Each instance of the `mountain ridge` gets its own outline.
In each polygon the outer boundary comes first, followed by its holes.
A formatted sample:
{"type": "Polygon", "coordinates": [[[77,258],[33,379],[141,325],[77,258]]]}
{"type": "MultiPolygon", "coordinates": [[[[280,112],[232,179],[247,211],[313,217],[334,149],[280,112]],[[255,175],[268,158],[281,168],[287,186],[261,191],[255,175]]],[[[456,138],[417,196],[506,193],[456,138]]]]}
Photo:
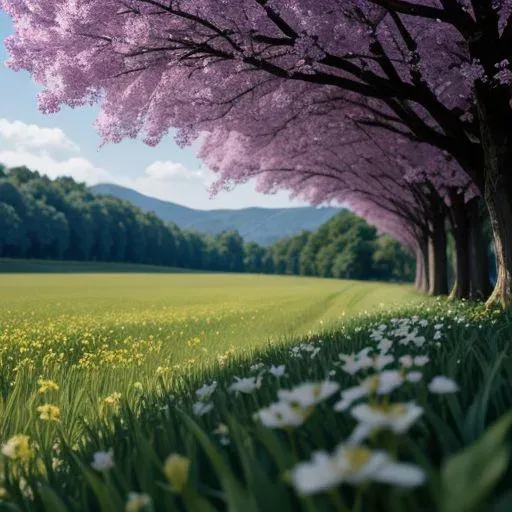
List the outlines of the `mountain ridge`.
{"type": "Polygon", "coordinates": [[[199,210],[148,196],[126,187],[108,183],[91,186],[89,190],[96,195],[110,195],[129,202],[146,212],[152,211],[164,221],[173,222],[182,229],[193,230],[214,235],[226,230],[237,230],[246,241],[256,242],[262,245],[270,245],[280,239],[297,234],[305,230],[309,231],[314,230],[334,216],[341,209],[332,207],[303,207],[281,208],[251,207],[239,209],[233,209],[199,210]]]}

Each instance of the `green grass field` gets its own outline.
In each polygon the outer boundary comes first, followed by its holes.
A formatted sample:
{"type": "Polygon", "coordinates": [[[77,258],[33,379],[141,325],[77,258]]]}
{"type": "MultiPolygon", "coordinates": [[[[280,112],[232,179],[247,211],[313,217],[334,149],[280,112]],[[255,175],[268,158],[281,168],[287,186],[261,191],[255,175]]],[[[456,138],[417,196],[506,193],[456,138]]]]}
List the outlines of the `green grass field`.
{"type": "Polygon", "coordinates": [[[0,274],[0,360],[2,367],[0,386],[3,398],[0,404],[0,426],[5,434],[17,432],[25,422],[34,420],[32,406],[37,378],[50,378],[59,382],[73,405],[64,407],[62,423],[70,435],[80,436],[80,428],[75,418],[96,416],[100,399],[116,391],[133,400],[137,397],[132,384],[140,381],[146,389],[153,389],[162,377],[196,371],[235,355],[249,356],[255,349],[323,330],[356,313],[417,301],[418,297],[408,286],[288,277],[217,274],[57,274],[0,274]],[[28,405],[14,416],[9,412],[19,406],[20,400],[28,405]],[[13,395],[12,390],[17,377],[20,395],[13,395]]]}
{"type": "Polygon", "coordinates": [[[271,276],[214,274],[84,273],[7,273],[0,275],[0,511],[82,512],[230,511],[271,512],[438,510],[442,512],[506,512],[512,504],[506,481],[512,476],[505,442],[512,416],[506,414],[512,407],[512,316],[469,304],[423,299],[408,286],[390,284],[271,276]],[[356,429],[350,411],[333,408],[340,398],[340,391],[352,389],[367,378],[382,377],[389,369],[399,380],[399,388],[380,395],[370,386],[369,405],[389,418],[403,415],[413,400],[422,413],[409,432],[393,433],[382,426],[362,445],[344,452],[352,472],[357,475],[376,449],[415,466],[398,467],[393,486],[371,484],[370,473],[361,481],[334,482],[305,497],[291,478],[302,463],[309,483],[331,478],[337,463],[331,459],[328,472],[312,454],[323,449],[323,460],[356,429]],[[305,384],[291,393],[310,404],[291,403],[294,426],[272,427],[253,416],[277,400],[280,391],[305,384]],[[368,366],[352,375],[343,368],[343,357],[363,349],[373,353],[368,366]],[[431,393],[426,385],[438,374],[454,379],[459,387],[445,395],[431,393]],[[423,359],[419,380],[409,381],[403,356],[423,359]],[[418,490],[401,487],[420,470],[427,476],[418,490]],[[197,390],[216,381],[212,395],[200,399],[197,390]],[[231,388],[239,377],[251,389],[235,393],[231,388]],[[284,375],[278,378],[269,371],[272,365],[284,365],[284,375]],[[334,388],[333,393],[322,396],[323,386],[334,388]],[[379,345],[388,336],[388,349],[379,345]],[[185,459],[167,458],[178,453],[185,459]]]}

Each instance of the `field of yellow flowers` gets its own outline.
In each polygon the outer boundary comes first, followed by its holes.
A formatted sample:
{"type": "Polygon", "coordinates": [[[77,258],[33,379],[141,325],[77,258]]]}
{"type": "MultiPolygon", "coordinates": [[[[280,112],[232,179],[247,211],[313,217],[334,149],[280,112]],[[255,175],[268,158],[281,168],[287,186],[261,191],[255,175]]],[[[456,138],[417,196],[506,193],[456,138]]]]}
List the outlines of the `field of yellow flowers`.
{"type": "Polygon", "coordinates": [[[75,274],[21,275],[0,275],[0,511],[200,511],[382,511],[439,510],[446,512],[505,512],[511,504],[508,440],[512,416],[512,320],[510,312],[493,312],[475,304],[435,301],[422,302],[407,286],[271,276],[184,274],[75,274]]]}

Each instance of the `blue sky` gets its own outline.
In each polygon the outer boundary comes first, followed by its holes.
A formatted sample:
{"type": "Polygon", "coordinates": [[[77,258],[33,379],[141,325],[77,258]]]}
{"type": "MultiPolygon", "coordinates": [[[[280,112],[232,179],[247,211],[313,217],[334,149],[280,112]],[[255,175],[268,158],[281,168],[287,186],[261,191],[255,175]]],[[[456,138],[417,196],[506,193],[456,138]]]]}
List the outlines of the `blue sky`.
{"type": "MultiPolygon", "coordinates": [[[[297,201],[289,201],[287,193],[265,195],[257,193],[251,183],[237,188],[233,191],[221,193],[214,199],[209,198],[206,184],[212,180],[212,175],[195,156],[192,148],[180,149],[171,138],[166,138],[157,148],[151,148],[138,141],[131,140],[99,148],[100,140],[93,125],[97,112],[97,108],[64,109],[57,114],[43,115],[37,110],[37,97],[38,87],[33,83],[29,74],[24,72],[14,72],[2,65],[0,69],[0,161],[8,166],[24,165],[49,175],[53,178],[59,175],[68,175],[89,184],[112,182],[133,188],[145,194],[199,209],[228,208],[240,208],[250,206],[283,207],[304,205],[297,201]]],[[[3,45],[4,38],[11,33],[11,25],[8,17],[0,13],[0,60],[4,63],[8,55],[3,45]]]]}

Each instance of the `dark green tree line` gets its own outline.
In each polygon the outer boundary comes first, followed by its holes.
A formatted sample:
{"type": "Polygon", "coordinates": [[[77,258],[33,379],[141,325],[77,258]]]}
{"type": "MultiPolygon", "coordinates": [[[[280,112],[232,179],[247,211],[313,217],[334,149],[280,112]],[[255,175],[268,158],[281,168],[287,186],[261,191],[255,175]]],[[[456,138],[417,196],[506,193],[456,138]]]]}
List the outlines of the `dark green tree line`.
{"type": "Polygon", "coordinates": [[[146,213],[129,203],[110,196],[92,195],[85,185],[65,176],[52,180],[23,166],[7,170],[0,166],[0,257],[137,263],[216,271],[287,274],[359,279],[412,280],[414,261],[394,240],[378,236],[375,229],[348,211],[342,212],[313,233],[305,232],[293,237],[281,240],[269,247],[263,247],[254,242],[246,243],[237,232],[229,231],[213,236],[182,230],[174,224],[164,222],[153,213],[146,213]]]}

